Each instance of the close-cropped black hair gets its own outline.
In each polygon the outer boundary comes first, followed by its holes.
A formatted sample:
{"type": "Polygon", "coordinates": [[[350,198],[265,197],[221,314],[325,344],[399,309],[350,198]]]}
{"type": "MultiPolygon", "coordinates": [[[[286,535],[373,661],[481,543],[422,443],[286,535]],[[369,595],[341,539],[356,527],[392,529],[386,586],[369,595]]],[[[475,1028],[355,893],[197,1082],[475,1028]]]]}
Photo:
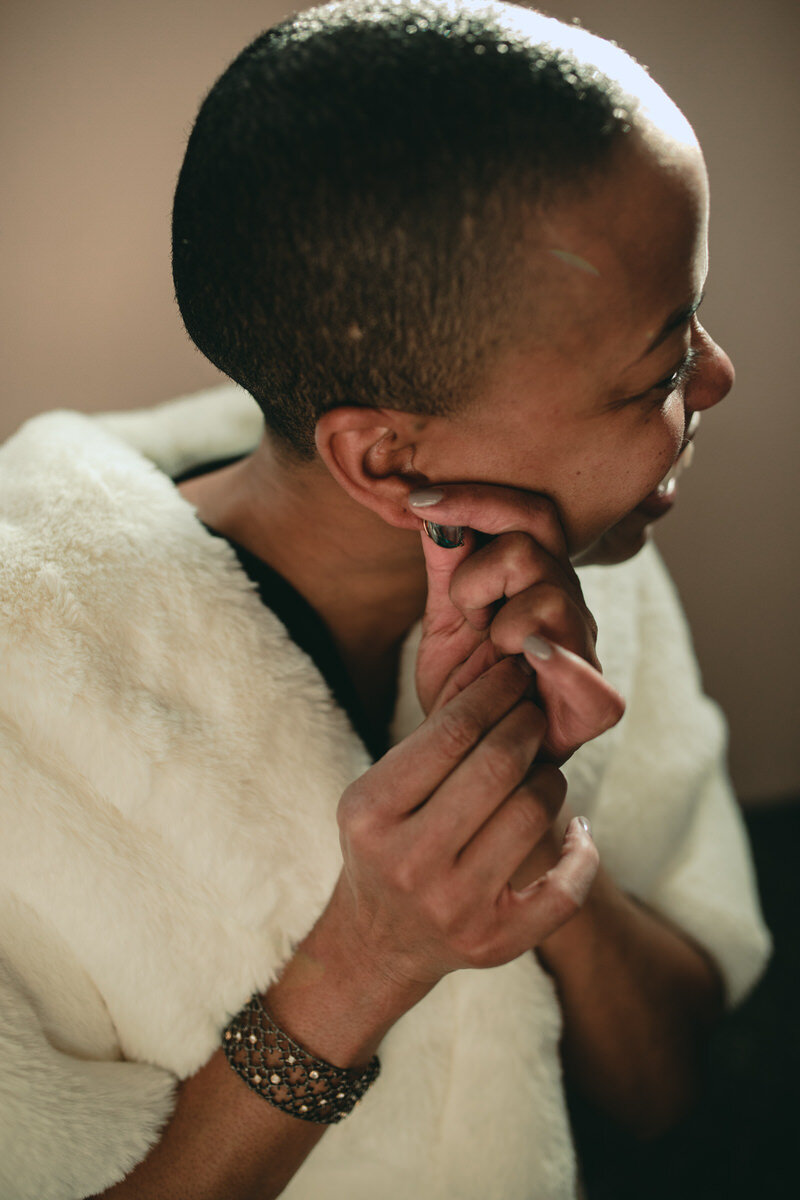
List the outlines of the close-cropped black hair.
{"type": "Polygon", "coordinates": [[[608,77],[561,49],[511,34],[503,16],[520,10],[502,4],[481,10],[455,0],[402,3],[349,0],[300,13],[263,33],[236,58],[206,96],[191,134],[176,191],[173,216],[173,273],[177,299],[188,333],[205,356],[254,396],[279,442],[300,461],[314,458],[314,423],[329,408],[353,403],[430,414],[450,414],[473,400],[494,355],[519,335],[523,232],[533,212],[566,187],[583,185],[602,164],[621,132],[629,129],[630,101],[608,77]]]}

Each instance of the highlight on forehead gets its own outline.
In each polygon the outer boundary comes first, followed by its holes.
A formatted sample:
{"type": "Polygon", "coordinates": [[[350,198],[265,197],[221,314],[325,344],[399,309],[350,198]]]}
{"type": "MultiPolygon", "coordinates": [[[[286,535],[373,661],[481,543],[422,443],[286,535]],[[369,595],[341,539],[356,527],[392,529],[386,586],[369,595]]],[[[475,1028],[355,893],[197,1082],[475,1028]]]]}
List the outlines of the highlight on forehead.
{"type": "Polygon", "coordinates": [[[589,274],[596,276],[600,275],[599,269],[579,255],[563,249],[555,248],[549,248],[548,253],[569,265],[589,274]]]}

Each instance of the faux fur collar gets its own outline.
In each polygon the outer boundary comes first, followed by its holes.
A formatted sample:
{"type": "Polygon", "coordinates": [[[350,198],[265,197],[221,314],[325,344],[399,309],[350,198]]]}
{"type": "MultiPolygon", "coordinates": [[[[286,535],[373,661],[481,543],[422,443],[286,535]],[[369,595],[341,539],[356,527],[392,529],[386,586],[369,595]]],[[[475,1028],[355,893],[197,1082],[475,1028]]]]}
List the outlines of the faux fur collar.
{"type": "MultiPolygon", "coordinates": [[[[343,788],[368,767],[368,756],[313,665],[259,600],[227,544],[207,534],[168,477],[196,463],[244,452],[257,444],[262,419],[251,399],[232,385],[151,410],[96,418],[56,412],[32,420],[0,450],[0,656],[0,751],[2,759],[0,860],[7,907],[0,909],[0,939],[20,991],[8,1009],[30,1031],[29,1003],[46,1035],[41,1072],[75,1095],[80,1074],[87,1099],[51,1113],[36,1099],[18,1120],[50,1147],[42,1168],[56,1189],[31,1184],[30,1197],[58,1196],[59,1164],[79,1151],[71,1120],[87,1132],[85,1188],[94,1192],[106,1166],[114,1179],[144,1152],[165,1104],[164,1071],[184,1078],[208,1059],[228,1016],[257,988],[264,989],[325,904],[341,865],[334,812],[343,788]],[[98,1110],[92,1075],[78,1065],[101,1048],[106,1068],[125,1071],[98,1110]],[[150,1065],[138,1076],[115,1056],[150,1065]]],[[[450,975],[390,1032],[382,1049],[384,1073],[354,1116],[327,1136],[283,1194],[289,1199],[391,1197],[567,1200],[574,1195],[575,1171],[559,1066],[560,1011],[551,981],[530,954],[498,970],[450,975]]],[[[715,706],[702,697],[688,634],[670,582],[652,546],[626,565],[582,570],[584,590],[601,630],[598,649],[607,674],[630,702],[621,725],[577,753],[566,767],[571,805],[591,817],[604,860],[620,884],[676,920],[718,958],[734,997],[750,985],[766,955],[748,859],[723,770],[724,728],[715,706]]],[[[405,737],[422,717],[413,689],[414,635],[407,644],[393,733],[405,737]]],[[[0,1102],[22,1114],[16,1084],[4,1100],[0,1102]]]]}

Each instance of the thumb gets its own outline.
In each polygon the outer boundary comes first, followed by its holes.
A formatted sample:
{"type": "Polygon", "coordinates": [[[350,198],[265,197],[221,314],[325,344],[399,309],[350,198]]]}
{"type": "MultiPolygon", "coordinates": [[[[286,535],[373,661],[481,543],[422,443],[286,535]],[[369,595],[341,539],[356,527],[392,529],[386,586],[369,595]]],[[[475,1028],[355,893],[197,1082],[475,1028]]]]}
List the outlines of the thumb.
{"type": "Polygon", "coordinates": [[[450,581],[457,568],[475,549],[475,533],[468,528],[438,526],[428,522],[423,522],[421,537],[427,576],[427,599],[424,619],[427,633],[448,627],[455,623],[460,626],[464,620],[463,616],[450,599],[450,581]],[[439,535],[439,531],[445,534],[461,534],[461,544],[451,547],[439,544],[433,539],[439,535]]]}

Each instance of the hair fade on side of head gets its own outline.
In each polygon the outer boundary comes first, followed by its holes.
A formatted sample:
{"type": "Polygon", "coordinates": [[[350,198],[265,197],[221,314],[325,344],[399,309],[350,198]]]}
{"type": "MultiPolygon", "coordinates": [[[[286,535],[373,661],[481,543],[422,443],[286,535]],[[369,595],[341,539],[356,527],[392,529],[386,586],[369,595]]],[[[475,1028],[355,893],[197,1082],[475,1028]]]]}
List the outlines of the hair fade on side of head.
{"type": "Polygon", "coordinates": [[[524,233],[534,212],[566,189],[581,186],[607,160],[610,148],[629,127],[632,101],[602,70],[548,39],[546,31],[564,26],[514,5],[473,6],[456,2],[385,3],[356,0],[308,10],[264,32],[235,59],[206,96],[191,133],[176,190],[173,217],[173,274],[178,304],[190,338],[213,363],[254,396],[279,442],[300,461],[314,458],[314,425],[323,412],[340,405],[380,406],[427,414],[450,414],[472,401],[495,354],[519,336],[524,233]]]}

